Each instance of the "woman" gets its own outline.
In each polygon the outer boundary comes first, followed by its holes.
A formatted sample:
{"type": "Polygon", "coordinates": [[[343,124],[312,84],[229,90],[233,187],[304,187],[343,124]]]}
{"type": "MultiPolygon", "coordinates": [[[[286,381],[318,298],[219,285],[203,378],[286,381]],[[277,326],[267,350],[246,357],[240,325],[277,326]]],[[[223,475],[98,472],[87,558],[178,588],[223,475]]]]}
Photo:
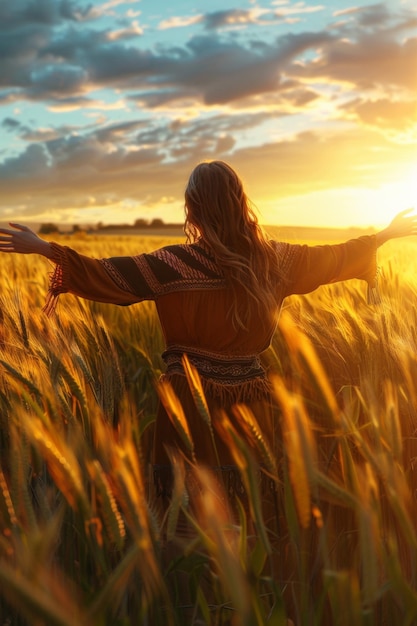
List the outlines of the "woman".
{"type": "MultiPolygon", "coordinates": [[[[389,239],[415,234],[417,230],[417,218],[404,211],[395,217],[389,226],[375,235],[363,236],[338,245],[319,246],[295,245],[269,240],[262,231],[237,174],[229,165],[221,161],[200,163],[191,174],[185,193],[185,229],[188,243],[168,246],[147,254],[98,260],[81,255],[71,248],[44,241],[26,226],[10,223],[11,229],[0,229],[0,252],[41,254],[57,264],[51,282],[46,311],[52,311],[60,294],[68,292],[87,299],[126,306],[144,300],[155,300],[166,343],[166,350],[163,355],[167,367],[164,378],[170,382],[184,409],[197,461],[231,475],[234,460],[228,447],[215,430],[220,410],[226,410],[236,429],[243,434],[239,419],[231,409],[237,403],[249,405],[268,438],[270,415],[269,384],[259,357],[269,345],[274,332],[278,313],[286,295],[311,292],[320,285],[357,277],[368,282],[370,295],[375,288],[376,266],[376,249],[389,239]],[[209,438],[184,375],[183,354],[199,372],[214,426],[214,437],[209,438]]],[[[155,481],[158,495],[170,496],[170,475],[169,448],[188,453],[162,402],[156,420],[154,454],[155,481]]]]}

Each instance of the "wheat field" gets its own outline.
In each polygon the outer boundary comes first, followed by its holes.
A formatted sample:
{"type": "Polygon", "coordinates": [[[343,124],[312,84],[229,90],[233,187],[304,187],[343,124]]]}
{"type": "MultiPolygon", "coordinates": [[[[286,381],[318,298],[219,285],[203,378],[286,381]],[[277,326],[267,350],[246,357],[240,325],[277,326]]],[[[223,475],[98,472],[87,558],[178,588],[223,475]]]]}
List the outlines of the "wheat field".
{"type": "MultiPolygon", "coordinates": [[[[308,296],[291,297],[286,301],[272,345],[264,356],[273,380],[276,411],[273,436],[266,439],[259,424],[241,408],[249,433],[260,452],[280,519],[279,532],[272,535],[264,516],[257,472],[247,446],[225,420],[222,427],[240,468],[248,504],[239,508],[238,521],[231,519],[222,488],[198,462],[189,469],[200,489],[188,491],[184,465],[177,458],[172,503],[163,521],[157,516],[149,490],[149,464],[152,433],[158,399],[157,382],[162,370],[163,341],[153,303],[118,308],[61,295],[56,316],[48,319],[42,311],[51,264],[41,257],[2,255],[0,269],[0,626],[116,626],[216,624],[287,626],[289,618],[298,626],[411,626],[417,623],[417,313],[416,244],[410,240],[389,243],[379,251],[381,304],[367,305],[363,283],[352,281],[323,287],[308,296]],[[175,528],[180,515],[186,517],[194,532],[176,541],[175,528]],[[179,593],[180,584],[187,585],[187,603],[179,593]],[[167,539],[176,549],[166,550],[167,539]]],[[[170,242],[160,237],[62,237],[62,242],[97,257],[136,254],[170,242]]],[[[210,421],[195,373],[190,371],[190,381],[204,421],[210,421]]],[[[175,398],[167,397],[176,412],[175,398]]]]}

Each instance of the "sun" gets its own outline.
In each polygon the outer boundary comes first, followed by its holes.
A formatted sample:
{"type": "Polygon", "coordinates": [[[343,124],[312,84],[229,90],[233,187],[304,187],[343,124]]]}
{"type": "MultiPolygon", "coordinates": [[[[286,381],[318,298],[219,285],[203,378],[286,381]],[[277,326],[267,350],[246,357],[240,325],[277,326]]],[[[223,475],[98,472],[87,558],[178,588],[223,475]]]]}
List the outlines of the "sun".
{"type": "Polygon", "coordinates": [[[404,181],[399,185],[401,186],[400,193],[400,201],[402,201],[406,208],[412,208],[417,209],[417,164],[414,164],[410,169],[409,173],[404,177],[404,181]]]}
{"type": "Polygon", "coordinates": [[[394,182],[387,182],[381,184],[375,196],[375,200],[378,205],[378,223],[374,226],[379,226],[386,225],[397,213],[406,209],[413,209],[417,212],[417,164],[408,167],[402,176],[400,174],[394,182]]]}

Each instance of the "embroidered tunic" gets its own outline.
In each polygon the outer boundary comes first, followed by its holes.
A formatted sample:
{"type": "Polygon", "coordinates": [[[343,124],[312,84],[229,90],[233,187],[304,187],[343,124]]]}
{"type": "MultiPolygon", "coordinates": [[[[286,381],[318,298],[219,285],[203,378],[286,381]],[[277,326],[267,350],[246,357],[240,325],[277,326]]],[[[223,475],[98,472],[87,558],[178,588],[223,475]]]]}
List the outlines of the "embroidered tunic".
{"type": "MultiPolygon", "coordinates": [[[[263,428],[268,431],[268,381],[260,361],[260,354],[269,346],[275,329],[277,316],[284,298],[292,294],[305,294],[324,284],[354,278],[364,279],[373,290],[376,273],[376,237],[370,234],[338,245],[312,246],[275,242],[278,266],[283,277],[276,283],[276,309],[261,314],[254,310],[248,330],[234,326],[229,313],[233,299],[220,268],[208,249],[197,243],[166,246],[153,252],[135,256],[95,259],[79,254],[73,249],[52,243],[53,261],[57,264],[51,282],[47,310],[53,308],[56,297],[61,293],[70,292],[83,298],[120,305],[129,305],[145,300],[155,301],[166,344],[166,350],[163,355],[167,367],[166,374],[182,404],[194,442],[197,461],[211,465],[228,466],[234,464],[230,452],[219,437],[216,443],[217,452],[213,448],[212,441],[203,427],[182,369],[181,357],[185,352],[200,374],[214,424],[218,412],[238,402],[249,404],[263,428]]],[[[161,403],[156,422],[153,460],[156,465],[168,465],[166,445],[183,449],[183,445],[161,403]]],[[[242,290],[242,307],[251,306],[242,290]]]]}

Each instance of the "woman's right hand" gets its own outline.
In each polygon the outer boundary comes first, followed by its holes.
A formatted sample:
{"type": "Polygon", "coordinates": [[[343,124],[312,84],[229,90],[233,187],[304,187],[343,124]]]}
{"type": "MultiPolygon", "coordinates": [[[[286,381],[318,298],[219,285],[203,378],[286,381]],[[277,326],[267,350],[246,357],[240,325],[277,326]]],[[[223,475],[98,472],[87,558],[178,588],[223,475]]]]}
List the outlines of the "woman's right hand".
{"type": "Polygon", "coordinates": [[[15,223],[10,223],[11,229],[6,229],[0,228],[0,252],[11,253],[29,254],[34,253],[42,255],[51,259],[52,253],[50,244],[42,239],[32,230],[27,226],[15,223]]]}
{"type": "Polygon", "coordinates": [[[417,217],[415,213],[413,213],[414,209],[406,209],[397,214],[388,226],[377,234],[377,245],[379,246],[391,239],[404,237],[417,234],[417,217]]]}

